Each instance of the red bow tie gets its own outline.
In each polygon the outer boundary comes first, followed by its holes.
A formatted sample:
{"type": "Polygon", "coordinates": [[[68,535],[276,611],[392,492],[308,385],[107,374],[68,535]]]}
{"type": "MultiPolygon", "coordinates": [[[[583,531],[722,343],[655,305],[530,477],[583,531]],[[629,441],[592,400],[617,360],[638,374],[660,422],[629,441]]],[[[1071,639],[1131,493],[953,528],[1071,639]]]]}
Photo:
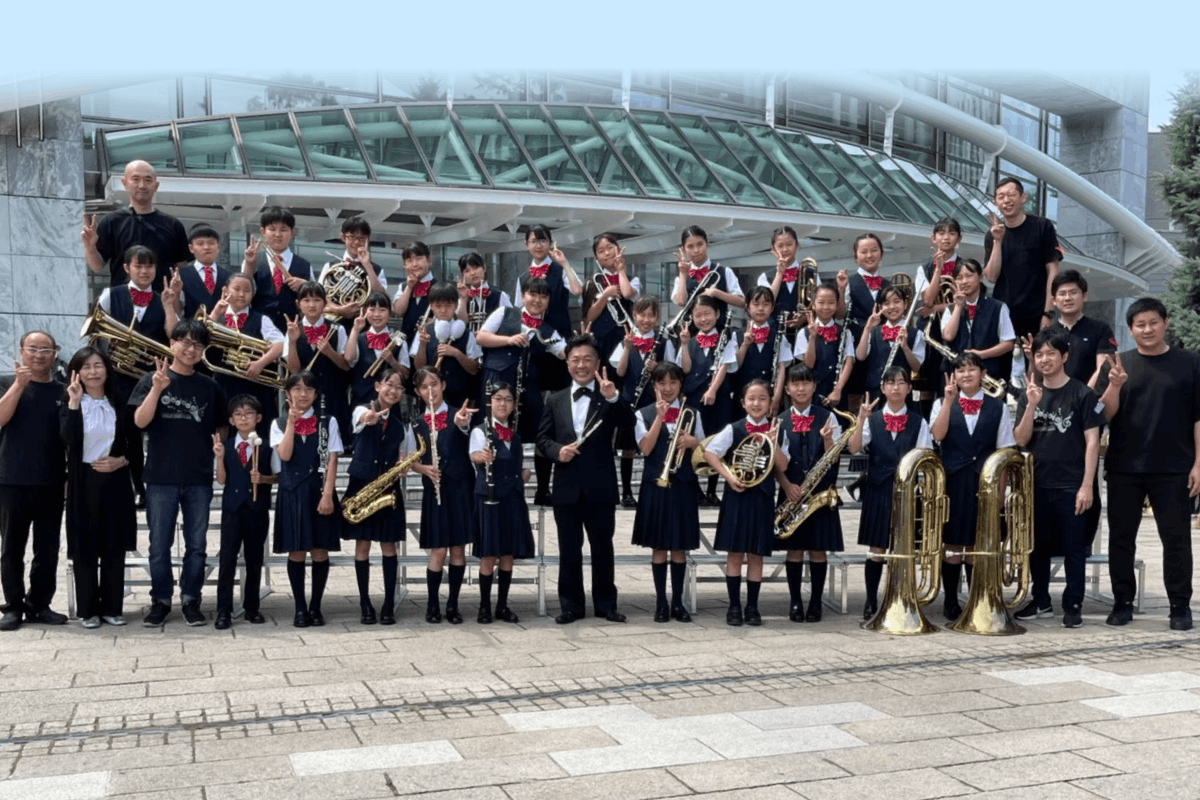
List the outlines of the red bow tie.
{"type": "Polygon", "coordinates": [[[317,422],[316,415],[308,417],[303,417],[296,420],[294,424],[294,432],[298,435],[311,435],[316,432],[317,422]]]}
{"type": "Polygon", "coordinates": [[[642,337],[634,335],[631,339],[632,345],[644,356],[648,354],[653,349],[655,341],[655,336],[642,337]]]}
{"type": "Polygon", "coordinates": [[[490,293],[488,287],[476,288],[468,289],[468,297],[473,298],[482,298],[486,299],[490,293]]]}
{"type": "Polygon", "coordinates": [[[767,342],[770,331],[769,326],[759,327],[752,326],[751,330],[752,340],[755,344],[764,344],[767,342]]]}
{"type": "Polygon", "coordinates": [[[673,423],[677,421],[680,411],[678,407],[670,407],[664,414],[664,423],[673,423]]]}
{"type": "Polygon", "coordinates": [[[966,311],[968,320],[973,321],[976,315],[977,305],[966,305],[966,311]]]}
{"type": "Polygon", "coordinates": [[[818,326],[817,331],[818,335],[827,343],[833,343],[837,338],[838,333],[837,330],[836,325],[831,325],[827,326],[818,326]]]}
{"type": "Polygon", "coordinates": [[[601,276],[606,287],[611,286],[619,285],[620,279],[619,275],[611,275],[602,273],[601,276]]]}
{"type": "Polygon", "coordinates": [[[309,345],[315,346],[322,338],[326,333],[326,326],[323,322],[321,325],[313,326],[304,326],[303,329],[306,340],[309,345]]]}
{"type": "Polygon", "coordinates": [[[881,326],[880,331],[883,341],[888,342],[894,341],[896,340],[901,329],[901,326],[891,326],[886,324],[881,326]]]}
{"type": "Polygon", "coordinates": [[[242,466],[246,466],[249,460],[249,456],[248,452],[249,446],[249,442],[243,441],[238,443],[237,448],[238,457],[242,466]]]}
{"type": "MultiPolygon", "coordinates": [[[[447,428],[447,412],[441,411],[433,415],[433,426],[435,431],[439,432],[447,428]]],[[[426,421],[428,421],[428,415],[426,415],[426,421]]]]}
{"type": "Polygon", "coordinates": [[[428,294],[432,281],[422,281],[414,285],[412,295],[414,297],[424,297],[428,294]]]}
{"type": "Polygon", "coordinates": [[[873,291],[877,291],[881,289],[883,280],[882,276],[874,275],[862,276],[864,282],[869,290],[873,291]]]}
{"type": "Polygon", "coordinates": [[[549,264],[545,264],[541,265],[533,265],[529,267],[529,275],[533,278],[544,278],[548,275],[549,264]]]}
{"type": "Polygon", "coordinates": [[[702,281],[709,271],[709,267],[696,267],[689,267],[688,275],[691,280],[702,281]]]}
{"type": "Polygon", "coordinates": [[[886,430],[891,433],[899,433],[905,431],[907,419],[908,414],[892,414],[884,412],[883,416],[886,430]]]}
{"type": "Polygon", "coordinates": [[[204,266],[203,271],[204,276],[203,280],[206,291],[211,295],[215,290],[215,278],[213,268],[210,266],[204,266]]]}
{"type": "Polygon", "coordinates": [[[943,262],[940,267],[940,275],[944,276],[952,274],[956,265],[957,259],[951,259],[951,260],[943,262]]]}
{"type": "Polygon", "coordinates": [[[244,327],[247,316],[247,312],[243,312],[236,315],[228,313],[224,315],[224,322],[225,326],[240,330],[244,327]]]}
{"type": "Polygon", "coordinates": [[[964,415],[969,415],[978,414],[983,404],[983,399],[971,399],[961,397],[957,399],[964,415]]]}
{"type": "Polygon", "coordinates": [[[496,422],[494,427],[497,438],[502,442],[510,442],[512,438],[512,431],[509,426],[496,422]]]}
{"type": "Polygon", "coordinates": [[[131,288],[130,293],[132,302],[135,307],[144,307],[148,306],[152,299],[154,294],[153,290],[143,291],[131,288]]]}
{"type": "Polygon", "coordinates": [[[786,283],[794,282],[798,279],[799,271],[797,267],[789,267],[783,272],[782,281],[786,283]]]}
{"type": "Polygon", "coordinates": [[[702,348],[710,348],[716,345],[718,339],[718,335],[715,331],[708,334],[697,333],[696,337],[695,337],[697,345],[702,348]]]}
{"type": "Polygon", "coordinates": [[[521,318],[522,324],[528,327],[535,329],[540,327],[542,323],[542,318],[534,317],[523,311],[521,318]]]}
{"type": "Polygon", "coordinates": [[[814,419],[811,414],[799,415],[792,411],[791,415],[792,429],[792,433],[807,433],[811,431],[814,419]]]}
{"type": "Polygon", "coordinates": [[[756,424],[752,423],[747,420],[746,425],[746,430],[748,434],[761,433],[767,433],[770,429],[771,425],[770,421],[766,421],[760,424],[756,424]]]}
{"type": "Polygon", "coordinates": [[[386,348],[390,341],[390,337],[389,333],[385,331],[380,333],[366,332],[365,337],[369,349],[374,350],[380,350],[386,348]]]}

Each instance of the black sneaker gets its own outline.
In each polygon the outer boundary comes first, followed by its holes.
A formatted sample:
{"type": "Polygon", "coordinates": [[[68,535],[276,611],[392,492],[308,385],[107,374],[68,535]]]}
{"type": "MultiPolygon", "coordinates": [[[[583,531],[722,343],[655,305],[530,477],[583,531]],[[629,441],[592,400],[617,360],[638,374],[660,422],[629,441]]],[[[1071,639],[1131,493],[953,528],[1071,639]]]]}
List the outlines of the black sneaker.
{"type": "Polygon", "coordinates": [[[19,611],[14,611],[10,610],[4,612],[0,619],[0,631],[14,631],[20,628],[23,621],[23,614],[19,611]]]}
{"type": "Polygon", "coordinates": [[[186,622],[189,626],[196,627],[207,625],[207,616],[199,609],[199,600],[191,600],[182,604],[182,614],[186,622]]]}
{"type": "Polygon", "coordinates": [[[1082,618],[1079,607],[1064,609],[1062,623],[1065,628],[1077,628],[1082,626],[1082,618]]]}
{"type": "Polygon", "coordinates": [[[163,625],[169,616],[171,608],[170,604],[154,601],[149,611],[143,619],[143,625],[146,627],[155,627],[163,625]]]}
{"type": "Polygon", "coordinates": [[[1170,612],[1170,630],[1186,631],[1192,629],[1192,619],[1189,605],[1172,605],[1170,612]]]}
{"type": "Polygon", "coordinates": [[[1122,626],[1127,624],[1133,620],[1133,607],[1131,603],[1116,602],[1106,620],[1106,624],[1116,626],[1122,626]]]}
{"type": "Polygon", "coordinates": [[[1021,609],[1014,613],[1014,617],[1019,620],[1050,618],[1054,616],[1052,606],[1049,605],[1041,606],[1037,600],[1031,600],[1021,609]]]}
{"type": "Polygon", "coordinates": [[[27,610],[25,616],[27,622],[32,622],[51,625],[64,625],[67,621],[67,616],[47,608],[36,611],[27,610]]]}

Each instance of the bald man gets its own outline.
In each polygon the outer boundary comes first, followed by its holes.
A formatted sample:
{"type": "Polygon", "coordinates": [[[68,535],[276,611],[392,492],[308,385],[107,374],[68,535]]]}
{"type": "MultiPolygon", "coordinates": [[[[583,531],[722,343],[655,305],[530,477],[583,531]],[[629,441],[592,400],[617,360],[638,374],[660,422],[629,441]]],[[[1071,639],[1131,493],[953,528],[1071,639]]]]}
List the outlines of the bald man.
{"type": "Polygon", "coordinates": [[[158,260],[154,288],[161,291],[164,278],[169,276],[171,267],[182,261],[191,261],[185,228],[177,219],[153,208],[153,199],[159,184],[154,168],[148,162],[137,160],[126,165],[121,181],[130,198],[130,206],[104,216],[97,227],[95,215],[85,216],[81,237],[89,270],[98,274],[107,264],[112,287],[122,285],[128,281],[123,259],[125,251],[132,245],[143,245],[154,251],[158,260]]]}

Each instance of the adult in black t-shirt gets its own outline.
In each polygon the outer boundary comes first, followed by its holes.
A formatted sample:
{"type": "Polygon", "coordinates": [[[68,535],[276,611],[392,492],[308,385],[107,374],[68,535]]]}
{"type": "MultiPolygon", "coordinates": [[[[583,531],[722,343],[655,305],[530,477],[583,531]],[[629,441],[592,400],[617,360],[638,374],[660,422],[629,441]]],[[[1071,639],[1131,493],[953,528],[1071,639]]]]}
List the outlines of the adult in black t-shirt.
{"type": "Polygon", "coordinates": [[[1057,273],[1059,255],[1057,237],[1053,223],[1047,219],[1024,213],[1026,194],[1019,180],[1009,177],[1001,180],[996,187],[994,199],[1003,219],[991,218],[991,229],[985,236],[985,262],[984,277],[994,284],[993,296],[1008,305],[1016,334],[1019,338],[1036,332],[1049,324],[1052,292],[1051,283],[1057,273]]]}
{"type": "Polygon", "coordinates": [[[51,335],[33,330],[22,337],[15,375],[0,377],[0,565],[0,582],[4,595],[0,631],[16,630],[23,621],[64,624],[67,617],[48,608],[56,590],[56,574],[60,542],[60,528],[64,505],[65,459],[58,429],[58,415],[65,387],[50,376],[58,348],[51,335]],[[24,557],[31,527],[33,531],[33,556],[28,593],[24,581],[24,557]]]}
{"type": "Polygon", "coordinates": [[[85,260],[90,271],[98,274],[107,264],[112,286],[122,285],[127,281],[122,259],[127,248],[133,245],[143,245],[155,252],[157,259],[157,271],[153,287],[160,291],[172,267],[182,261],[191,260],[186,231],[179,220],[153,208],[153,198],[159,185],[154,168],[146,161],[136,160],[126,165],[121,181],[130,198],[130,205],[105,216],[97,226],[94,215],[85,217],[81,237],[84,246],[85,260]]]}
{"type": "Polygon", "coordinates": [[[1168,322],[1166,308],[1158,299],[1146,297],[1135,301],[1126,312],[1126,320],[1137,348],[1115,355],[1109,374],[1109,385],[1103,395],[1104,413],[1111,426],[1105,462],[1110,536],[1110,572],[1115,603],[1107,623],[1122,626],[1132,620],[1132,604],[1136,590],[1133,565],[1143,503],[1148,497],[1163,546],[1164,582],[1171,608],[1169,625],[1175,630],[1191,629],[1192,555],[1190,528],[1190,498],[1200,493],[1200,463],[1197,458],[1200,435],[1200,356],[1192,352],[1171,348],[1164,340],[1168,322]]]}
{"type": "Polygon", "coordinates": [[[185,551],[180,580],[182,610],[188,625],[205,625],[206,619],[199,607],[204,577],[206,539],[213,482],[213,434],[223,427],[226,402],[215,380],[194,371],[210,338],[206,326],[199,320],[182,320],[171,332],[172,363],[159,362],[156,370],[143,375],[130,398],[136,425],[147,432],[147,456],[143,475],[146,486],[146,509],[150,538],[151,608],[144,620],[146,627],[162,625],[169,613],[175,584],[169,556],[178,515],[182,506],[185,551]]]}
{"type": "Polygon", "coordinates": [[[1028,381],[1026,391],[1018,403],[1018,423],[1013,433],[1018,445],[1028,448],[1034,457],[1035,548],[1031,556],[1032,578],[1032,600],[1015,615],[1021,620],[1051,615],[1052,609],[1049,593],[1050,558],[1058,552],[1064,556],[1065,587],[1062,599],[1064,627],[1077,627],[1082,624],[1081,615],[1087,550],[1086,513],[1094,501],[1093,486],[1099,451],[1099,430],[1103,420],[1098,408],[1098,398],[1089,387],[1064,372],[1069,353],[1069,339],[1060,329],[1041,330],[1033,341],[1033,360],[1038,379],[1028,381]]]}

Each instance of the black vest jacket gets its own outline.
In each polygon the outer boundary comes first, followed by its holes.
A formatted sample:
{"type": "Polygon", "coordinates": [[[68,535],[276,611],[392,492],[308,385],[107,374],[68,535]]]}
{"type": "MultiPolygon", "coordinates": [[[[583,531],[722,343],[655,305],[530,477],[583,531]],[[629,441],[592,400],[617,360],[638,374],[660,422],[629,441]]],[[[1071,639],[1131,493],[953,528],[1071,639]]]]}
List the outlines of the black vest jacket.
{"type": "Polygon", "coordinates": [[[213,265],[215,287],[212,293],[208,293],[201,276],[196,269],[194,263],[188,263],[179,267],[179,273],[183,285],[184,299],[183,313],[185,319],[191,319],[202,304],[207,311],[211,311],[221,297],[223,288],[227,282],[231,274],[229,270],[213,265]]]}
{"type": "MultiPolygon", "coordinates": [[[[791,482],[797,484],[801,483],[809,471],[825,452],[824,441],[820,432],[832,412],[813,403],[808,409],[813,419],[809,432],[804,433],[793,432],[791,407],[778,417],[781,431],[785,434],[790,459],[785,473],[791,482]]],[[[815,490],[819,491],[835,484],[838,472],[838,466],[836,462],[821,480],[815,490]]]]}
{"type": "Polygon", "coordinates": [[[868,448],[868,479],[872,485],[879,485],[891,479],[894,475],[901,457],[915,447],[920,431],[922,419],[910,409],[905,429],[894,438],[886,429],[882,410],[877,410],[870,415],[868,423],[871,427],[871,440],[868,448]]]}
{"type": "MultiPolygon", "coordinates": [[[[654,449],[645,458],[643,469],[643,480],[656,480],[662,474],[670,441],[672,437],[670,429],[664,424],[656,441],[654,449]]],[[[671,482],[695,483],[697,479],[692,467],[689,453],[683,460],[680,466],[671,476],[671,482]]],[[[638,411],[647,430],[651,427],[656,415],[656,407],[652,405],[642,408],[638,411]]],[[[699,409],[692,408],[696,420],[700,419],[699,409]]],[[[678,408],[681,414],[686,406],[681,404],[678,408]]]]}
{"type": "MultiPolygon", "coordinates": [[[[223,460],[226,478],[222,495],[221,507],[223,511],[235,510],[245,503],[258,512],[270,508],[271,487],[268,483],[259,486],[257,501],[252,500],[252,485],[250,477],[251,458],[244,467],[237,452],[238,435],[234,434],[226,439],[223,460]]],[[[271,461],[272,451],[268,442],[264,440],[258,447],[258,471],[263,476],[272,474],[271,461]]],[[[248,456],[253,451],[248,449],[248,456]]]]}
{"type": "Polygon", "coordinates": [[[938,446],[946,474],[952,474],[968,466],[978,475],[988,455],[995,451],[996,440],[1002,413],[1008,413],[1003,403],[985,394],[974,433],[969,433],[966,418],[957,402],[951,407],[948,433],[938,446]]]}
{"type": "MultiPolygon", "coordinates": [[[[142,319],[134,323],[133,330],[166,345],[170,339],[166,330],[166,316],[160,294],[154,290],[152,299],[145,309],[142,319]]],[[[110,313],[117,322],[127,325],[134,319],[134,308],[128,284],[120,286],[112,287],[109,293],[110,313]]]]}

